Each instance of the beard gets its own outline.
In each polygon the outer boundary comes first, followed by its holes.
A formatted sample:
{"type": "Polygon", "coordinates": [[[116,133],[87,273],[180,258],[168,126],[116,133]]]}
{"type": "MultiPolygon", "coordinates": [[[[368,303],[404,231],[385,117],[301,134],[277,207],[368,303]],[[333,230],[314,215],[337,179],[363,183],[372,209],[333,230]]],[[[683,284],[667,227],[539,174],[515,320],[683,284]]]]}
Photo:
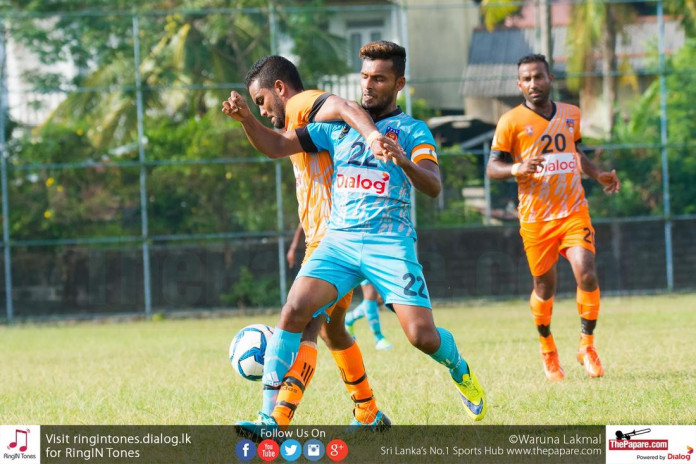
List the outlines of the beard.
{"type": "Polygon", "coordinates": [[[279,129],[285,129],[285,110],[284,105],[282,101],[279,97],[274,95],[273,110],[274,117],[272,121],[274,128],[279,129]]]}
{"type": "Polygon", "coordinates": [[[378,117],[384,113],[386,109],[388,109],[392,102],[390,98],[382,98],[372,97],[367,103],[365,100],[364,95],[361,101],[361,105],[368,113],[374,117],[378,117]]]}

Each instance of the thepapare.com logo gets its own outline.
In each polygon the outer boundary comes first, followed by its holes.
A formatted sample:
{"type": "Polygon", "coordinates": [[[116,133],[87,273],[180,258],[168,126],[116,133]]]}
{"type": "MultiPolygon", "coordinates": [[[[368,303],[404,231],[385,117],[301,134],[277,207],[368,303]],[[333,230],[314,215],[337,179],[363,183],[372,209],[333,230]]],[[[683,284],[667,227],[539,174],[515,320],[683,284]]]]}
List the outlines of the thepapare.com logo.
{"type": "Polygon", "coordinates": [[[638,439],[634,438],[637,436],[646,435],[651,432],[651,428],[645,428],[643,429],[636,429],[624,432],[620,430],[615,431],[616,439],[609,440],[609,450],[645,451],[667,451],[669,448],[668,440],[664,439],[647,439],[647,437],[638,439]]]}

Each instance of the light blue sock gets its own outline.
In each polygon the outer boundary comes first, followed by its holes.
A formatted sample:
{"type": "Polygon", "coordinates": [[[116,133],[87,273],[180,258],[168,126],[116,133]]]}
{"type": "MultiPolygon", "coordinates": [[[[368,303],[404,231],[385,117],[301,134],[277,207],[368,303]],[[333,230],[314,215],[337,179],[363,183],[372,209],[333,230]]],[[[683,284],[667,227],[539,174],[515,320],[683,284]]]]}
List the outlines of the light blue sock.
{"type": "Polygon", "coordinates": [[[437,330],[440,335],[440,346],[436,352],[430,355],[431,358],[450,369],[450,374],[455,381],[460,382],[464,374],[468,374],[469,370],[468,365],[460,355],[457,348],[456,343],[452,335],[448,330],[438,327],[437,330]]]}
{"type": "Polygon", "coordinates": [[[378,302],[375,300],[364,300],[362,304],[365,305],[365,315],[368,321],[370,327],[375,337],[376,341],[378,341],[383,338],[384,338],[381,332],[381,324],[380,320],[378,302]]]}
{"type": "Polygon", "coordinates": [[[264,387],[262,412],[266,414],[270,415],[274,408],[278,392],[278,388],[281,384],[282,380],[290,369],[297,356],[299,350],[301,339],[301,333],[294,333],[283,330],[276,327],[272,336],[268,342],[265,355],[264,370],[262,380],[264,387]]]}
{"type": "Polygon", "coordinates": [[[361,318],[365,317],[365,300],[353,310],[347,313],[345,319],[346,324],[350,325],[361,318]]]}

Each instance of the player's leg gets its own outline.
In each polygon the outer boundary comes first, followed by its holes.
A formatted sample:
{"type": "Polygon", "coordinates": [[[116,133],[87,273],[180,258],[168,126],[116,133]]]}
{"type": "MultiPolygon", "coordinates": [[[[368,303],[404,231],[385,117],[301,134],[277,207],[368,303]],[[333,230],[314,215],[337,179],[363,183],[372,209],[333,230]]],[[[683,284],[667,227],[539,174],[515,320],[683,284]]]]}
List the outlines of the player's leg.
{"type": "Polygon", "coordinates": [[[534,324],[537,329],[543,366],[546,377],[552,381],[558,381],[564,379],[564,371],[560,364],[557,347],[550,328],[551,324],[555,290],[556,290],[556,265],[559,253],[559,241],[558,237],[560,224],[557,220],[544,223],[521,224],[520,234],[521,234],[534,285],[529,302],[534,324]]]}
{"type": "Polygon", "coordinates": [[[318,334],[325,321],[325,317],[323,314],[312,319],[303,332],[300,345],[296,359],[284,377],[280,386],[273,410],[270,415],[281,428],[286,428],[290,423],[316,370],[317,354],[317,342],[318,334]]]}
{"type": "Polygon", "coordinates": [[[290,370],[298,356],[301,344],[302,333],[314,317],[323,317],[325,308],[331,305],[336,299],[337,290],[335,286],[321,279],[298,276],[291,288],[286,302],[281,311],[280,319],[266,348],[263,378],[263,398],[262,409],[259,413],[259,419],[255,422],[242,421],[237,423],[236,431],[239,435],[247,437],[253,440],[259,440],[262,429],[269,428],[278,428],[278,423],[271,415],[274,410],[282,381],[290,370]]]}
{"type": "Polygon", "coordinates": [[[594,343],[594,333],[600,309],[600,291],[596,274],[594,254],[583,247],[575,246],[566,250],[566,255],[571,264],[577,283],[576,297],[578,312],[581,319],[581,325],[580,344],[577,356],[579,361],[585,368],[590,377],[601,377],[604,373],[604,369],[597,353],[594,343]]]}
{"type": "Polygon", "coordinates": [[[345,328],[344,319],[347,309],[350,304],[350,299],[344,297],[337,304],[332,313],[331,320],[322,326],[321,335],[332,355],[338,367],[343,381],[354,403],[353,414],[354,418],[350,426],[358,426],[373,431],[383,431],[389,428],[391,423],[388,417],[379,410],[370,385],[359,346],[345,328]]]}
{"type": "Polygon", "coordinates": [[[569,216],[564,222],[564,228],[561,246],[561,252],[570,262],[577,284],[576,296],[578,312],[581,319],[581,326],[580,345],[577,356],[579,361],[591,377],[600,377],[605,373],[594,344],[594,331],[597,321],[600,305],[600,293],[595,266],[595,253],[594,232],[588,212],[581,212],[569,216]]]}
{"type": "Polygon", "coordinates": [[[289,292],[287,300],[281,311],[280,318],[266,349],[264,371],[262,381],[264,385],[264,396],[262,412],[270,415],[274,408],[278,390],[284,377],[292,365],[299,351],[302,333],[312,319],[314,314],[318,309],[327,307],[336,300],[337,292],[335,287],[328,282],[320,279],[300,276],[293,284],[289,292]]]}
{"type": "Polygon", "coordinates": [[[473,420],[480,420],[485,416],[486,410],[485,394],[466,361],[461,356],[453,336],[447,329],[436,327],[432,314],[430,299],[421,266],[418,262],[415,249],[415,240],[411,237],[375,236],[365,241],[363,248],[363,261],[361,268],[366,278],[373,284],[388,306],[393,309],[410,343],[439,363],[447,367],[465,405],[467,413],[473,420]]]}
{"type": "Polygon", "coordinates": [[[411,344],[440,364],[448,368],[451,376],[459,391],[468,415],[474,420],[478,421],[484,418],[487,408],[484,391],[467,363],[460,354],[458,347],[451,332],[444,328],[435,325],[431,309],[427,307],[398,304],[392,304],[394,310],[405,334],[411,344]]]}
{"type": "MultiPolygon", "coordinates": [[[[345,326],[347,331],[351,336],[351,337],[355,338],[355,334],[354,323],[366,316],[365,309],[367,304],[367,300],[363,297],[363,300],[356,308],[351,311],[347,311],[345,315],[345,326]]],[[[360,286],[362,287],[367,281],[363,281],[360,286]]]]}
{"type": "MultiPolygon", "coordinates": [[[[334,318],[333,312],[336,307],[335,303],[323,311],[316,311],[312,320],[304,329],[301,342],[296,359],[284,377],[271,415],[281,427],[287,426],[291,421],[308,385],[311,380],[316,369],[316,359],[317,355],[316,342],[318,334],[328,317],[334,318]]],[[[331,259],[327,259],[327,253],[324,249],[331,244],[330,239],[327,244],[312,262],[307,266],[308,261],[318,248],[319,242],[308,243],[298,282],[301,278],[321,281],[325,285],[330,285],[335,289],[342,285],[335,285],[326,280],[307,276],[302,276],[302,272],[316,273],[331,280],[331,272],[326,271],[327,266],[333,270],[338,269],[341,274],[350,275],[349,270],[344,268],[338,263],[333,263],[331,259]]],[[[338,317],[342,325],[345,309],[349,306],[352,296],[352,290],[338,302],[345,302],[338,317]]],[[[291,288],[291,293],[288,297],[288,303],[292,303],[296,298],[291,288]]],[[[353,339],[345,334],[349,341],[353,339]]],[[[329,256],[336,251],[329,251],[329,256]]]]}
{"type": "Polygon", "coordinates": [[[291,368],[299,352],[301,335],[312,319],[326,313],[326,310],[335,304],[338,295],[345,295],[356,286],[360,279],[358,270],[350,258],[357,262],[357,257],[350,256],[351,250],[355,250],[355,244],[342,237],[334,237],[328,232],[312,255],[303,265],[289,292],[286,303],[283,307],[279,321],[266,349],[263,378],[264,391],[262,415],[270,415],[275,407],[278,391],[285,376],[291,368]]]}
{"type": "Polygon", "coordinates": [[[375,345],[377,349],[384,350],[388,350],[393,348],[393,346],[382,333],[379,311],[379,302],[380,296],[374,286],[367,281],[364,281],[361,286],[363,294],[363,302],[365,315],[371,330],[375,339],[375,345]]]}
{"type": "Polygon", "coordinates": [[[534,288],[530,297],[530,307],[534,323],[537,330],[544,371],[547,378],[552,381],[558,381],[563,380],[565,376],[564,371],[560,364],[558,352],[553,335],[551,332],[551,323],[556,285],[556,265],[555,262],[551,269],[539,276],[533,276],[534,288]]]}

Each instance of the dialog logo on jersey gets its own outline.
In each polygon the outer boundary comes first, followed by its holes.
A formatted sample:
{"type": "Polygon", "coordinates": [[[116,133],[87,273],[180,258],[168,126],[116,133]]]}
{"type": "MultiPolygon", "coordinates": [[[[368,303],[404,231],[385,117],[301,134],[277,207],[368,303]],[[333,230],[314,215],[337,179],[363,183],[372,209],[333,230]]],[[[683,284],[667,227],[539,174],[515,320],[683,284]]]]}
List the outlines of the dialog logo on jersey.
{"type": "Polygon", "coordinates": [[[572,173],[576,171],[577,161],[574,153],[551,153],[543,156],[545,160],[537,169],[535,176],[550,176],[560,174],[572,173]]]}
{"type": "Polygon", "coordinates": [[[354,167],[348,167],[338,170],[336,177],[336,189],[342,192],[352,192],[366,194],[375,194],[381,196],[385,196],[388,192],[390,176],[387,172],[354,167]]]}

